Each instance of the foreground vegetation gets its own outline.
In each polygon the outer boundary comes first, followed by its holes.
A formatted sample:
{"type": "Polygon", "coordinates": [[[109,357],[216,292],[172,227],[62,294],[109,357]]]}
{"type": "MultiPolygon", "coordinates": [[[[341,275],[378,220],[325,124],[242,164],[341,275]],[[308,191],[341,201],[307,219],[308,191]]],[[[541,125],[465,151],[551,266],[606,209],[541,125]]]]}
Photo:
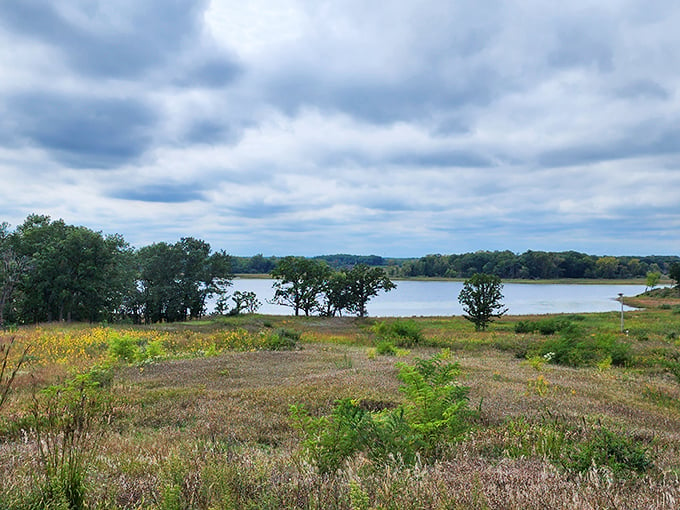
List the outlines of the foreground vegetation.
{"type": "Polygon", "coordinates": [[[669,300],[660,308],[626,313],[626,333],[621,333],[618,313],[501,318],[482,333],[462,318],[393,319],[245,316],[151,326],[71,325],[58,324],[24,327],[2,334],[8,369],[0,377],[0,396],[28,346],[7,398],[0,406],[0,509],[57,508],[349,508],[676,508],[680,497],[680,302],[669,300]]]}

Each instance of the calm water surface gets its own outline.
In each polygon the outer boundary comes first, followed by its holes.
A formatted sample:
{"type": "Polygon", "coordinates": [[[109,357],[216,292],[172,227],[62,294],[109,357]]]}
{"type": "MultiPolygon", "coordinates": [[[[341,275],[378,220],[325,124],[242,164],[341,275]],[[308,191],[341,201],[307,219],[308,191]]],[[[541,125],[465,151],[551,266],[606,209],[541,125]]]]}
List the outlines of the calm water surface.
{"type": "MultiPolygon", "coordinates": [[[[508,314],[519,315],[532,314],[600,312],[620,310],[620,303],[616,300],[620,291],[626,296],[633,296],[645,291],[644,285],[548,284],[513,284],[504,284],[503,291],[504,297],[503,302],[509,310],[508,314]]],[[[463,312],[457,298],[463,286],[463,282],[441,281],[396,281],[397,288],[388,293],[382,293],[372,299],[368,305],[369,316],[389,316],[394,317],[462,315],[463,312]]],[[[292,308],[267,303],[273,298],[274,292],[272,286],[274,279],[245,279],[237,278],[230,291],[254,291],[263,304],[259,311],[264,314],[289,315],[293,313],[292,308]]]]}

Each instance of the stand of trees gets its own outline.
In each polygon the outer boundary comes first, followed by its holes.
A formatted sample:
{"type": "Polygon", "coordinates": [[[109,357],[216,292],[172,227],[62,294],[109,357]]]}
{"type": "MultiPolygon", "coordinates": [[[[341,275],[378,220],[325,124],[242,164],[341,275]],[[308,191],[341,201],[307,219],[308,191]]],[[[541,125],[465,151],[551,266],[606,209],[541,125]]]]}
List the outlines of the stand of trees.
{"type": "Polygon", "coordinates": [[[231,282],[230,257],[223,252],[212,253],[209,244],[193,238],[185,238],[174,244],[160,243],[135,250],[119,235],[106,236],[82,226],[67,225],[63,220],[52,221],[48,216],[32,215],[12,232],[6,223],[0,224],[0,326],[10,323],[34,323],[46,321],[94,321],[127,319],[137,322],[175,321],[199,317],[205,313],[206,298],[224,293],[231,282]]]}
{"type": "Polygon", "coordinates": [[[367,302],[379,292],[393,290],[397,286],[389,279],[382,268],[370,267],[365,264],[358,264],[353,267],[335,271],[323,260],[298,257],[284,257],[270,274],[277,280],[273,285],[275,292],[272,303],[292,307],[296,316],[303,312],[308,316],[316,313],[326,316],[342,315],[343,310],[362,317],[367,316],[367,302]]]}

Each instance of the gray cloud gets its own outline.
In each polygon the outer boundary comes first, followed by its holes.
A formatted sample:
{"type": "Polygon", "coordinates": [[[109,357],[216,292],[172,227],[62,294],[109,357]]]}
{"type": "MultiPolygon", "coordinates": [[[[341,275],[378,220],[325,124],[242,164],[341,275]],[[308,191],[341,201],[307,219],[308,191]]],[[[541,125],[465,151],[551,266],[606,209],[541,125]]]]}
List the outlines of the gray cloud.
{"type": "Polygon", "coordinates": [[[150,107],[136,100],[102,99],[47,93],[27,93],[10,98],[8,112],[11,117],[15,136],[31,145],[42,148],[63,164],[77,168],[109,168],[128,163],[141,156],[152,141],[151,131],[155,121],[155,113],[150,107]]]}
{"type": "Polygon", "coordinates": [[[148,184],[141,187],[117,189],[108,195],[111,197],[125,200],[147,202],[171,203],[173,204],[199,200],[204,200],[204,192],[197,186],[188,186],[185,184],[148,184]]]}
{"type": "Polygon", "coordinates": [[[46,2],[42,0],[23,0],[19,2],[0,2],[0,25],[23,40],[42,43],[52,51],[56,50],[78,74],[95,78],[140,79],[154,70],[168,66],[175,75],[172,80],[176,85],[216,87],[223,86],[234,80],[241,72],[240,66],[231,56],[213,46],[200,46],[202,24],[201,16],[207,4],[206,0],[175,0],[171,2],[107,2],[101,0],[80,5],[69,2],[46,2]],[[187,69],[177,68],[178,60],[187,50],[196,46],[200,47],[200,55],[191,55],[187,69]]]}
{"type": "Polygon", "coordinates": [[[47,2],[40,0],[23,0],[19,2],[0,2],[0,19],[5,28],[28,40],[37,40],[59,50],[80,72],[97,76],[136,76],[164,62],[180,49],[182,42],[188,37],[193,37],[197,29],[198,18],[206,2],[191,0],[164,2],[160,5],[150,2],[126,3],[113,5],[107,2],[94,2],[79,9],[71,2],[47,2]]]}
{"type": "Polygon", "coordinates": [[[594,163],[653,155],[680,154],[680,118],[677,123],[666,125],[662,122],[646,122],[632,129],[613,140],[604,139],[600,141],[586,140],[577,145],[545,152],[539,156],[539,164],[543,166],[554,167],[594,163]]]}

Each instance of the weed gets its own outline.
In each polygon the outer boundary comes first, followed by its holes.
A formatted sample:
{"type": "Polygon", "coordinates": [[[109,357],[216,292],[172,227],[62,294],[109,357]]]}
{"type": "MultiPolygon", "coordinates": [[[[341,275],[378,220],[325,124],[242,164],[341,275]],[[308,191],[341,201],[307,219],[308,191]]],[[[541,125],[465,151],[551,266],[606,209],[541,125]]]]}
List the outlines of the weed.
{"type": "Polygon", "coordinates": [[[45,480],[41,490],[46,501],[65,501],[70,509],[80,509],[85,507],[86,484],[85,480],[88,461],[93,453],[93,436],[109,414],[110,400],[101,394],[97,384],[88,376],[78,376],[59,385],[50,386],[38,394],[34,394],[31,410],[39,457],[45,480]]]}
{"type": "Polygon", "coordinates": [[[572,366],[594,365],[610,356],[612,366],[627,366],[633,359],[630,350],[630,345],[619,340],[614,335],[595,334],[588,337],[584,336],[582,331],[572,326],[563,331],[559,339],[548,341],[543,347],[544,354],[552,353],[551,362],[556,364],[572,366]]]}
{"type": "Polygon", "coordinates": [[[549,393],[551,384],[543,375],[539,375],[536,379],[529,379],[527,382],[527,394],[535,394],[542,397],[547,395],[549,393]]]}
{"type": "Polygon", "coordinates": [[[374,411],[370,411],[357,400],[347,399],[338,400],[330,416],[312,417],[303,406],[291,406],[290,411],[294,427],[302,434],[304,451],[321,473],[330,473],[338,471],[346,461],[361,451],[372,461],[383,464],[396,460],[408,465],[413,464],[418,456],[437,458],[443,446],[461,437],[470,427],[470,419],[477,414],[467,408],[469,388],[452,384],[459,370],[458,364],[444,363],[437,357],[427,359],[416,359],[414,366],[398,362],[399,378],[403,383],[400,389],[406,396],[406,402],[397,408],[374,411]]]}
{"type": "Polygon", "coordinates": [[[527,359],[526,362],[528,364],[537,371],[542,371],[546,363],[551,358],[546,358],[547,355],[552,353],[548,353],[543,356],[533,356],[527,359]]]}
{"type": "Polygon", "coordinates": [[[346,353],[344,353],[342,358],[338,360],[334,360],[335,367],[338,369],[351,369],[353,366],[353,362],[351,357],[346,353]]]}
{"type": "Polygon", "coordinates": [[[15,344],[16,337],[12,336],[7,343],[0,343],[0,410],[6,401],[15,378],[22,365],[26,360],[29,349],[27,345],[16,360],[11,360],[12,349],[15,344]]]}
{"type": "Polygon", "coordinates": [[[396,348],[392,342],[387,340],[381,340],[376,346],[375,351],[377,355],[386,356],[395,356],[397,352],[396,348]]]}

